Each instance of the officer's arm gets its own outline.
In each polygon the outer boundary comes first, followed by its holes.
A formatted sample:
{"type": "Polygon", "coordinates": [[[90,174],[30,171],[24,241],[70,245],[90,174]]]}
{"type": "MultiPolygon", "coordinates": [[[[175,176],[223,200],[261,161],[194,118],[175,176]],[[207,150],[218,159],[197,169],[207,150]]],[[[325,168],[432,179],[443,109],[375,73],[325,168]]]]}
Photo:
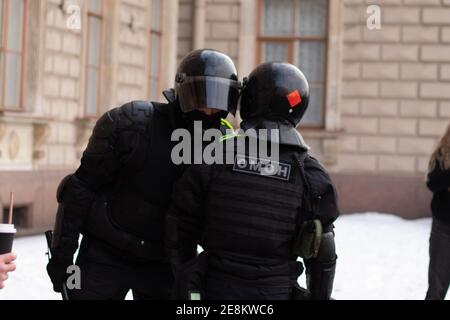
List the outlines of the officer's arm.
{"type": "Polygon", "coordinates": [[[53,256],[59,259],[70,260],[78,247],[78,239],[93,202],[95,193],[101,188],[110,183],[115,179],[119,170],[128,151],[121,144],[122,135],[121,130],[132,125],[132,121],[124,113],[126,106],[109,111],[97,121],[90,140],[81,160],[81,165],[75,173],[63,179],[58,189],[57,198],[59,204],[56,219],[52,244],[53,256]]]}
{"type": "Polygon", "coordinates": [[[336,257],[333,227],[332,225],[324,230],[322,236],[318,254],[316,258],[305,260],[306,270],[307,288],[311,295],[311,299],[316,300],[329,300],[331,297],[335,273],[336,263],[337,255],[336,257]]]}
{"type": "Polygon", "coordinates": [[[203,230],[203,214],[204,198],[207,188],[211,167],[204,165],[190,165],[186,170],[181,178],[174,186],[172,200],[166,219],[165,245],[167,254],[174,269],[183,263],[196,256],[197,252],[197,246],[200,240],[203,230]]]}
{"type": "Polygon", "coordinates": [[[336,189],[328,173],[318,160],[311,156],[308,156],[305,160],[305,175],[309,183],[311,200],[316,219],[320,220],[324,226],[328,226],[332,225],[339,215],[338,197],[336,189]]]}
{"type": "Polygon", "coordinates": [[[315,218],[322,222],[323,228],[319,250],[316,258],[305,260],[308,290],[310,291],[312,299],[319,300],[330,299],[332,291],[337,257],[336,255],[334,238],[333,223],[339,215],[338,203],[336,190],[327,172],[320,162],[309,155],[305,160],[305,171],[310,187],[310,191],[313,198],[312,202],[315,218]]]}

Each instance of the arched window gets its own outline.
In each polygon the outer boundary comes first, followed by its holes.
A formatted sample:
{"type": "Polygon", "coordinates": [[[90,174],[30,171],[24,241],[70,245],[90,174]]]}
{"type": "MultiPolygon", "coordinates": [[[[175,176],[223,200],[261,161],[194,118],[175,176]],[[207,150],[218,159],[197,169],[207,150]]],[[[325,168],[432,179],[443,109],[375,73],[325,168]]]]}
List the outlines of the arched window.
{"type": "Polygon", "coordinates": [[[103,49],[104,27],[104,0],[90,0],[87,2],[88,8],[87,37],[86,56],[86,102],[85,115],[89,117],[94,117],[98,116],[102,105],[102,88],[101,84],[103,72],[103,49]]]}
{"type": "Polygon", "coordinates": [[[28,0],[0,0],[0,110],[17,111],[24,109],[23,98],[25,63],[25,50],[26,26],[27,4],[28,0]]]}
{"type": "Polygon", "coordinates": [[[326,65],[327,51],[328,0],[260,0],[259,47],[259,62],[272,61],[285,61],[296,65],[303,71],[309,82],[311,89],[310,106],[303,120],[303,126],[316,127],[324,127],[325,111],[326,65]]]}

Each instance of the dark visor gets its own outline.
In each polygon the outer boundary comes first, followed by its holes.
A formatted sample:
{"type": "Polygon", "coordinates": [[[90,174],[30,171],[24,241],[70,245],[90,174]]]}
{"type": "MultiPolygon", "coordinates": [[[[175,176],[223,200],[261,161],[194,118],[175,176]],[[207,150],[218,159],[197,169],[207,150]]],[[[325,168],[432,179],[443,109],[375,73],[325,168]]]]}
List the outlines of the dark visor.
{"type": "Polygon", "coordinates": [[[234,114],[236,110],[239,96],[239,81],[215,77],[203,76],[193,76],[184,78],[182,82],[177,84],[177,92],[181,109],[184,113],[203,108],[212,108],[230,112],[234,114]]]}

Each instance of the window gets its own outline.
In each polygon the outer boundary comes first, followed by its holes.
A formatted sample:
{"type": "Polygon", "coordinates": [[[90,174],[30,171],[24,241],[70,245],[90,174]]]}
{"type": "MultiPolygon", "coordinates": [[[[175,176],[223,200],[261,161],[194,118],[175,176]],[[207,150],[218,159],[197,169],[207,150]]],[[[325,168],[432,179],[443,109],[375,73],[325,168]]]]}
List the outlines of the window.
{"type": "Polygon", "coordinates": [[[286,61],[296,65],[303,71],[309,82],[311,90],[309,107],[303,120],[303,124],[310,127],[324,127],[324,115],[326,79],[327,35],[328,7],[328,0],[260,0],[259,53],[259,61],[286,61]]]}
{"type": "Polygon", "coordinates": [[[88,42],[86,48],[86,111],[86,116],[91,117],[95,117],[99,115],[101,103],[102,89],[101,85],[103,64],[103,42],[104,22],[103,20],[104,0],[88,0],[88,25],[87,30],[88,42]]]}
{"type": "Polygon", "coordinates": [[[23,109],[23,93],[24,63],[26,19],[27,0],[0,0],[0,109],[4,110],[15,111],[23,109]]]}
{"type": "MultiPolygon", "coordinates": [[[[31,210],[30,206],[19,206],[15,205],[13,209],[13,223],[17,229],[23,230],[31,227],[31,210]]],[[[8,221],[10,207],[6,205],[3,209],[2,221],[8,221]]],[[[16,0],[11,0],[14,1],[16,0]]]]}
{"type": "Polygon", "coordinates": [[[161,19],[162,13],[162,0],[151,0],[151,24],[149,42],[150,40],[150,47],[149,76],[149,93],[150,99],[155,100],[159,98],[161,89],[160,84],[160,71],[161,51],[162,23],[161,19]]]}

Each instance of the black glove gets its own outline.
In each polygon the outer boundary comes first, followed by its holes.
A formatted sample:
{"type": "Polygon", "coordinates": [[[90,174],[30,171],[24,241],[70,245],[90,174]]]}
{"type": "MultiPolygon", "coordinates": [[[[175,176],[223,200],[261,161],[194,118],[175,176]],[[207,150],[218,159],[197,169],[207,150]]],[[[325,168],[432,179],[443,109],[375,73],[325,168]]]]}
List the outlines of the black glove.
{"type": "Polygon", "coordinates": [[[50,278],[53,284],[53,291],[60,293],[65,282],[68,276],[67,272],[67,268],[73,264],[73,258],[66,256],[53,256],[49,262],[47,266],[47,271],[50,278]]]}

